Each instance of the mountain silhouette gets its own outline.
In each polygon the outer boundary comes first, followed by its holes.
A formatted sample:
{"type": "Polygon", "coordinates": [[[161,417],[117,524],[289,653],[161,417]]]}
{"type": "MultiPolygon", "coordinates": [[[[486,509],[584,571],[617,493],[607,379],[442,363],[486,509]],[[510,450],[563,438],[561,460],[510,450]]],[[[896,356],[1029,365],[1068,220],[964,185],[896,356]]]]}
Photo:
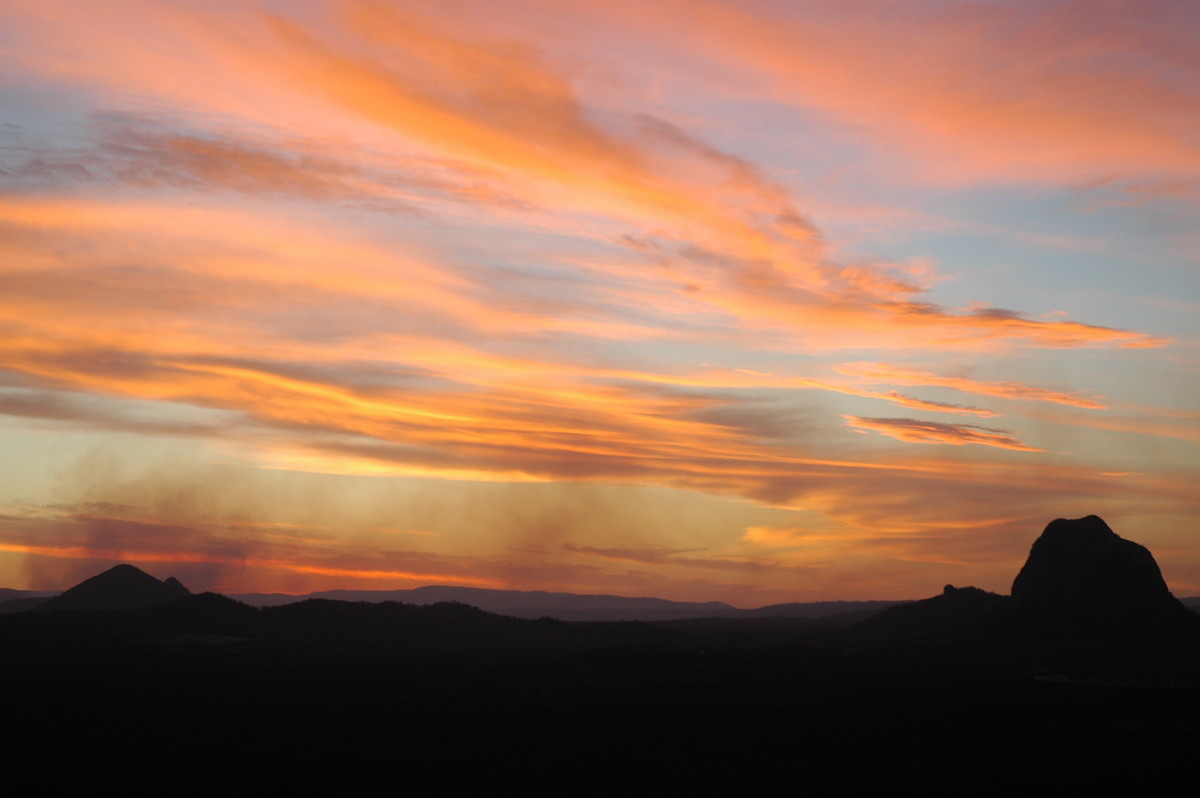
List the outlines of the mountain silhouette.
{"type": "Polygon", "coordinates": [[[859,623],[855,628],[856,633],[869,639],[888,640],[915,637],[953,635],[972,632],[984,628],[994,620],[1004,618],[1011,609],[1010,597],[993,593],[971,586],[960,588],[947,584],[940,595],[919,601],[893,606],[859,623]]]}
{"type": "Polygon", "coordinates": [[[90,610],[120,610],[141,608],[172,601],[191,595],[190,591],[172,576],[162,581],[131,565],[121,564],[84,581],[37,607],[40,611],[90,610]]]}
{"type": "Polygon", "coordinates": [[[750,609],[741,609],[718,601],[702,602],[673,601],[659,598],[535,591],[501,590],[455,586],[432,585],[413,589],[387,590],[328,590],[301,595],[253,593],[232,595],[234,599],[258,607],[282,606],[313,599],[330,599],[339,601],[379,603],[388,601],[420,605],[448,602],[462,603],[496,614],[526,619],[551,618],[566,621],[592,622],[621,621],[670,621],[704,618],[744,619],[781,617],[823,619],[846,625],[900,602],[892,601],[837,601],[779,604],[750,609]]]}
{"type": "Polygon", "coordinates": [[[1178,633],[1187,639],[1200,638],[1200,618],[1171,594],[1151,553],[1143,546],[1120,537],[1098,516],[1091,515],[1078,519],[1055,519],[1032,544],[1029,556],[1013,582],[1011,597],[990,593],[973,587],[957,588],[947,585],[942,595],[887,609],[855,627],[860,635],[870,639],[991,635],[996,640],[1011,641],[1011,635],[1069,636],[1102,639],[1163,637],[1178,633]]]}
{"type": "Polygon", "coordinates": [[[1090,515],[1079,519],[1057,519],[1051,522],[1032,546],[1027,560],[1013,582],[1011,599],[1020,612],[1044,622],[1129,627],[1165,627],[1183,624],[1195,626],[1197,618],[1170,593],[1153,556],[1144,546],[1120,537],[1098,516],[1090,515]]]}

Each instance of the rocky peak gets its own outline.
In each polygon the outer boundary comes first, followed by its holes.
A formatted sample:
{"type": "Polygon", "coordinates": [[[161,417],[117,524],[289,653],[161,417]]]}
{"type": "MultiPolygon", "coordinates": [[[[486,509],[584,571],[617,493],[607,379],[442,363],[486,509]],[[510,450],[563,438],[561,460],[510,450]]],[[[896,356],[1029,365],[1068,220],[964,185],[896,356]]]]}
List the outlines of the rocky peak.
{"type": "Polygon", "coordinates": [[[1079,519],[1058,519],[1051,522],[1032,546],[1028,559],[1016,577],[1012,587],[1012,598],[1020,609],[1048,616],[1101,619],[1131,620],[1176,612],[1183,607],[1171,594],[1152,555],[1145,547],[1120,537],[1098,516],[1090,515],[1079,519]]]}
{"type": "Polygon", "coordinates": [[[162,583],[163,587],[169,592],[180,598],[187,596],[192,595],[190,591],[180,582],[174,576],[166,578],[162,583]]]}
{"type": "Polygon", "coordinates": [[[191,595],[189,590],[172,577],[163,582],[132,565],[121,564],[82,582],[41,605],[39,609],[48,611],[57,610],[109,610],[138,608],[166,602],[191,595]]]}

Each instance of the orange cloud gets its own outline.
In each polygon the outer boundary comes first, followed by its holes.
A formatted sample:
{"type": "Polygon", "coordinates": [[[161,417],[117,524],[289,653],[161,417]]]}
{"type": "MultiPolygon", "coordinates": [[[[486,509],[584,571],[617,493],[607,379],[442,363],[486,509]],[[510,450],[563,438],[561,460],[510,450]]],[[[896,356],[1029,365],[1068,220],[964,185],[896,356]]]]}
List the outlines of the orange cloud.
{"type": "Polygon", "coordinates": [[[903,418],[865,418],[854,416],[843,416],[852,427],[873,430],[902,441],[916,443],[939,443],[957,445],[976,444],[1020,451],[1039,452],[1044,450],[1029,446],[1012,437],[1005,431],[971,425],[950,424],[903,418]]]}
{"type": "Polygon", "coordinates": [[[900,406],[929,411],[990,417],[999,415],[992,411],[971,406],[958,405],[914,398],[893,390],[884,392],[859,389],[848,386],[840,386],[809,380],[796,380],[797,383],[844,394],[868,398],[881,399],[900,406]]]}
{"type": "Polygon", "coordinates": [[[895,382],[903,384],[953,388],[964,392],[1024,401],[1036,401],[1060,404],[1089,409],[1105,409],[1105,405],[1095,400],[1069,393],[1036,387],[1013,382],[987,382],[964,377],[950,377],[909,369],[901,368],[882,363],[858,362],[843,364],[837,368],[838,373],[866,378],[874,382],[895,382]]]}
{"type": "Polygon", "coordinates": [[[165,551],[142,550],[126,547],[114,548],[96,544],[56,546],[0,542],[0,551],[60,559],[146,563],[170,563],[186,567],[190,565],[214,565],[222,568],[251,569],[267,572],[276,571],[311,576],[336,578],[326,584],[342,585],[344,579],[383,581],[390,587],[398,582],[413,583],[418,586],[433,584],[451,584],[495,588],[506,587],[500,579],[475,577],[465,573],[439,573],[432,571],[410,571],[365,567],[354,567],[308,564],[291,559],[245,558],[232,559],[218,554],[177,550],[165,551]]]}
{"type": "MultiPolygon", "coordinates": [[[[142,187],[200,187],[352,201],[357,197],[406,213],[414,204],[480,202],[473,212],[505,214],[528,202],[527,220],[558,227],[560,219],[537,214],[533,207],[570,211],[586,226],[632,226],[640,257],[651,257],[670,278],[660,287],[686,295],[693,309],[728,314],[745,330],[771,328],[811,346],[980,346],[992,341],[1021,340],[1040,346],[1162,346],[1162,337],[1067,321],[1036,321],[996,310],[954,314],[932,304],[911,301],[924,287],[901,267],[832,263],[818,232],[804,220],[786,188],[769,180],[753,164],[704,143],[672,123],[643,113],[607,114],[603,125],[589,112],[570,71],[530,46],[516,45],[488,30],[499,22],[484,12],[472,29],[446,25],[436,15],[402,12],[378,4],[336,3],[328,7],[341,29],[339,36],[277,16],[262,16],[253,26],[263,38],[251,48],[218,17],[149,8],[139,19],[159,27],[184,50],[202,53],[201,61],[255,95],[299,97],[360,121],[374,138],[386,138],[395,152],[370,161],[373,178],[344,143],[313,152],[311,141],[298,150],[294,137],[277,144],[238,136],[122,127],[121,141],[104,140],[103,154],[120,162],[109,174],[142,187]],[[380,166],[396,158],[401,164],[442,163],[468,187],[443,187],[410,168],[391,180],[380,166]],[[471,180],[485,187],[473,194],[471,180]]],[[[109,71],[97,73],[162,94],[161,70],[130,61],[139,48],[121,45],[121,37],[139,33],[93,20],[101,35],[71,38],[82,57],[103,42],[109,71]]],[[[195,102],[229,108],[207,81],[187,80],[172,85],[195,102]]],[[[646,306],[644,288],[636,292],[607,291],[607,298],[629,303],[621,311],[646,306]]],[[[699,15],[707,23],[735,12],[713,8],[699,15]]],[[[268,124],[252,104],[239,103],[237,111],[268,124]]],[[[461,286],[442,302],[466,298],[461,286]]]]}
{"type": "MultiPolygon", "coordinates": [[[[730,402],[714,395],[659,392],[659,384],[723,389],[774,385],[824,389],[937,411],[987,415],[990,411],[919,400],[896,392],[869,391],[812,380],[771,380],[744,373],[694,377],[572,364],[566,351],[547,359],[502,356],[494,350],[373,324],[327,337],[313,338],[314,307],[344,305],[349,312],[365,301],[388,309],[385,325],[415,311],[453,331],[452,322],[468,330],[550,326],[536,308],[495,309],[461,298],[464,283],[418,261],[402,282],[388,279],[382,254],[373,248],[340,245],[312,230],[300,233],[253,278],[234,278],[235,266],[195,243],[207,224],[222,223],[231,249],[245,228],[250,244],[267,252],[265,238],[291,231],[264,227],[215,211],[195,210],[173,219],[179,242],[175,257],[190,269],[114,269],[104,264],[109,236],[149,227],[153,213],[140,205],[103,207],[79,202],[11,204],[6,212],[30,231],[29,245],[10,245],[11,263],[28,265],[3,276],[10,334],[1,344],[9,370],[31,380],[30,393],[8,397],[6,407],[29,418],[36,412],[28,399],[67,387],[78,396],[45,404],[40,416],[147,434],[211,435],[221,424],[285,458],[373,461],[384,467],[419,473],[528,475],[543,479],[631,478],[755,491],[752,461],[781,458],[775,441],[754,441],[745,430],[702,418],[701,412],[730,402]],[[86,393],[203,407],[226,415],[184,424],[138,420],[129,412],[79,400],[86,393]],[[37,245],[65,227],[67,217],[76,218],[76,237],[91,224],[97,268],[72,270],[37,245]],[[356,260],[349,274],[323,270],[320,261],[343,254],[356,260]],[[364,360],[346,356],[347,340],[382,359],[364,360]],[[46,260],[64,270],[62,282],[46,283],[46,260]],[[272,308],[265,325],[247,307],[272,308]],[[421,285],[421,309],[404,295],[421,285]],[[294,312],[304,323],[293,331],[285,323],[294,312]]],[[[779,463],[849,465],[853,459],[788,456],[779,463]]],[[[355,325],[356,314],[338,310],[330,322],[355,325]]],[[[146,254],[168,251],[168,243],[156,243],[146,254]]]]}

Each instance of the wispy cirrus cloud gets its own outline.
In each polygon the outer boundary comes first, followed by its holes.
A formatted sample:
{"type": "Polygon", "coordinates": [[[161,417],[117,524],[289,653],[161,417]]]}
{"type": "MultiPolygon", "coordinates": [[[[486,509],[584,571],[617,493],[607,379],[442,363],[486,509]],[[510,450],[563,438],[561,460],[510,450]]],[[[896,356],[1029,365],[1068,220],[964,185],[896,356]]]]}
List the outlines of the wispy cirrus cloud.
{"type": "MultiPolygon", "coordinates": [[[[675,43],[713,69],[712,59],[721,64],[721,74],[752,74],[757,92],[783,102],[820,109],[852,125],[875,146],[891,154],[906,153],[911,158],[894,158],[894,168],[915,164],[913,178],[952,182],[989,179],[1035,181],[1073,179],[1082,175],[1136,173],[1196,175],[1200,170],[1200,155],[1189,128],[1198,100],[1190,89],[1200,74],[1195,60],[1180,56],[1198,19],[1194,7],[1166,0],[1146,4],[1125,0],[1109,3],[1105,15],[1096,15],[1092,3],[1077,0],[1036,7],[997,2],[976,3],[968,16],[955,7],[935,3],[896,5],[881,0],[838,6],[749,7],[712,0],[700,3],[666,2],[642,13],[659,38],[672,31],[675,43]],[[686,4],[689,25],[676,24],[686,4]]],[[[611,3],[595,13],[615,26],[626,24],[633,3],[611,3]]]]}
{"type": "MultiPolygon", "coordinates": [[[[769,328],[827,346],[856,346],[887,328],[899,333],[895,345],[971,346],[995,340],[1028,341],[1040,346],[1161,346],[1162,337],[1069,321],[1037,321],[1014,313],[949,311],[935,303],[912,301],[926,289],[899,265],[836,264],[788,191],[741,158],[729,155],[669,123],[646,114],[591,113],[562,63],[488,34],[463,35],[428,17],[375,4],[335,4],[330,7],[344,34],[335,36],[278,16],[266,18],[267,51],[238,52],[238,44],[220,39],[222,25],[201,15],[187,22],[172,17],[173,34],[210,54],[214,68],[250,70],[261,81],[310,96],[394,137],[394,146],[416,149],[465,173],[484,176],[490,197],[572,211],[586,225],[623,225],[641,231],[672,292],[685,291],[692,306],[730,315],[741,325],[769,328]]],[[[339,197],[360,192],[387,198],[381,185],[365,185],[361,166],[262,142],[249,147],[217,135],[134,131],[124,143],[108,145],[133,159],[119,175],[143,181],[339,197]]]]}
{"type": "Polygon", "coordinates": [[[469,170],[467,166],[427,157],[402,158],[397,154],[352,147],[340,142],[200,128],[161,114],[109,111],[92,114],[79,132],[84,141],[70,146],[28,140],[12,131],[0,141],[0,174],[7,176],[9,185],[40,193],[94,187],[112,190],[225,192],[294,201],[337,203],[394,214],[426,214],[426,206],[449,203],[518,206],[519,200],[505,194],[482,173],[469,170]]]}
{"type": "Polygon", "coordinates": [[[1039,452],[1044,450],[1022,443],[1006,431],[972,425],[923,421],[909,418],[866,418],[854,416],[844,416],[848,424],[857,429],[872,430],[905,442],[931,444],[935,443],[956,445],[975,444],[1020,451],[1039,452]]]}
{"type": "Polygon", "coordinates": [[[950,388],[967,393],[1026,401],[1034,401],[1060,404],[1087,409],[1103,409],[1107,406],[1097,400],[1076,394],[1012,382],[990,382],[962,376],[950,376],[893,366],[885,363],[858,362],[842,364],[836,368],[839,373],[868,379],[874,382],[884,382],[950,388]]]}

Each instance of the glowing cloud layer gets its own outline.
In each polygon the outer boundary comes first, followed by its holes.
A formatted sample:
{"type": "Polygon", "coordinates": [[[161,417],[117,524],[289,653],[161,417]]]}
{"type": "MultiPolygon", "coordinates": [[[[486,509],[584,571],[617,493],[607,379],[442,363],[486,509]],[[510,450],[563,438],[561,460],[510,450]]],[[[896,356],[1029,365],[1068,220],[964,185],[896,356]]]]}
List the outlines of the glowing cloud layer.
{"type": "Polygon", "coordinates": [[[996,589],[1049,518],[1099,512],[1138,541],[1168,547],[1172,584],[1200,592],[1200,552],[1181,534],[1200,507],[1186,488],[1197,466],[1194,221],[1200,181],[1200,76],[1181,43],[1200,20],[1184,3],[1111,3],[1098,15],[1085,3],[855,3],[633,3],[232,2],[10,2],[0,11],[3,125],[0,129],[0,438],[8,487],[0,496],[0,585],[53,587],[110,560],[177,563],[204,587],[245,590],[448,582],[743,601],[916,596],[950,580],[996,589]],[[262,496],[228,501],[253,483],[262,496]]]}

